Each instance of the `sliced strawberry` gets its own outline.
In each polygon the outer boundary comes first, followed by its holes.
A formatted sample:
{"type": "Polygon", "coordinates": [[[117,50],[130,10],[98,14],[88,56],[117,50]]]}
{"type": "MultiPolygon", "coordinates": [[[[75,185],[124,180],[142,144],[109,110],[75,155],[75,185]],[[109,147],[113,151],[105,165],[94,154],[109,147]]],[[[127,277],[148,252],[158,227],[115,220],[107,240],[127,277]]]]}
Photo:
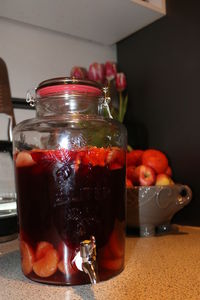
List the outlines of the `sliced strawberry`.
{"type": "Polygon", "coordinates": [[[33,265],[35,258],[33,249],[27,243],[23,241],[20,242],[20,246],[22,261],[22,269],[24,274],[27,275],[32,271],[33,265]]]}
{"type": "Polygon", "coordinates": [[[89,165],[89,164],[93,166],[105,166],[108,150],[104,148],[91,147],[86,151],[85,152],[83,158],[82,156],[82,161],[85,165],[89,165]]]}
{"type": "Polygon", "coordinates": [[[33,159],[29,152],[23,151],[21,152],[20,152],[16,155],[15,164],[16,162],[16,167],[26,167],[31,166],[36,164],[36,163],[33,159]]]}
{"type": "Polygon", "coordinates": [[[34,262],[33,266],[33,270],[37,276],[38,275],[40,277],[48,277],[52,275],[56,272],[59,260],[58,252],[53,248],[54,249],[49,249],[43,257],[35,262],[34,262]]]}
{"type": "Polygon", "coordinates": [[[75,159],[76,155],[76,151],[68,150],[64,149],[60,149],[58,150],[54,150],[55,153],[54,154],[57,159],[58,160],[62,162],[71,162],[75,159]]]}
{"type": "Polygon", "coordinates": [[[122,165],[118,163],[114,162],[109,164],[109,169],[112,170],[121,169],[122,167],[122,165]]]}
{"type": "Polygon", "coordinates": [[[122,166],[120,167],[123,167],[125,163],[125,151],[122,149],[116,147],[112,147],[109,151],[107,157],[107,163],[110,164],[116,163],[120,165],[122,166]]]}
{"type": "Polygon", "coordinates": [[[36,162],[39,163],[51,162],[55,162],[59,161],[60,162],[72,162],[72,161],[75,157],[76,154],[75,151],[69,151],[65,149],[53,150],[37,149],[35,149],[31,151],[31,155],[36,162]]]}
{"type": "Polygon", "coordinates": [[[37,245],[35,257],[36,257],[36,260],[38,260],[45,256],[48,250],[53,249],[53,245],[48,242],[44,241],[41,242],[40,241],[38,245],[37,245]]]}

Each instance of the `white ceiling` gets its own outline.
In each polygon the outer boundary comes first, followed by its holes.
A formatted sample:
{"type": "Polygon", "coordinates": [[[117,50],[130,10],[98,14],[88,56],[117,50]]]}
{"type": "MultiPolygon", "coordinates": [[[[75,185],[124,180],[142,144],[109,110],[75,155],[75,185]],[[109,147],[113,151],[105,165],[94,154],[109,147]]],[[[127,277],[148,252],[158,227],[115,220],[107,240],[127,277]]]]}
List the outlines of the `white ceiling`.
{"type": "Polygon", "coordinates": [[[0,16],[6,18],[41,27],[77,37],[97,42],[102,44],[109,45],[113,44],[128,36],[134,32],[149,24],[163,16],[163,13],[148,8],[148,4],[140,5],[143,1],[139,0],[134,1],[128,0],[13,0],[0,0],[0,16]]]}

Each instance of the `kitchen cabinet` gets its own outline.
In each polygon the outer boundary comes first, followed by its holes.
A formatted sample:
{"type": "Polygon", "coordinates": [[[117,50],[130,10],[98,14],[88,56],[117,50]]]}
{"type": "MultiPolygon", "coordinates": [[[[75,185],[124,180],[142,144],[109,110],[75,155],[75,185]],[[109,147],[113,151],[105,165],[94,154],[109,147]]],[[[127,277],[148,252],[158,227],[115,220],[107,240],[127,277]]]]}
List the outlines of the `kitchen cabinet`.
{"type": "Polygon", "coordinates": [[[1,17],[48,29],[57,32],[73,36],[106,45],[110,45],[114,44],[165,15],[166,13],[165,4],[165,0],[100,0],[75,0],[56,0],[58,1],[50,0],[28,0],[30,1],[24,0],[7,0],[0,3],[0,17],[1,17]]]}

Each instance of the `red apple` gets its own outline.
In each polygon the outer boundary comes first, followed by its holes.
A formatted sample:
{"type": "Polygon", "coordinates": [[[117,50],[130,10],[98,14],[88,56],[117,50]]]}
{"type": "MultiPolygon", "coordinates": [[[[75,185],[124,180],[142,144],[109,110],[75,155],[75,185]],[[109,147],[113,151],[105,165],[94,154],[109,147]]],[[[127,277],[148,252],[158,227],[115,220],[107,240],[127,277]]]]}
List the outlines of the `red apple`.
{"type": "Polygon", "coordinates": [[[127,153],[127,166],[134,166],[132,165],[136,166],[141,165],[142,161],[141,159],[144,151],[142,150],[132,150],[132,151],[127,153]]]}
{"type": "Polygon", "coordinates": [[[155,185],[166,186],[166,185],[170,185],[174,184],[173,180],[166,174],[162,173],[163,174],[158,174],[156,178],[156,182],[155,185]]]}
{"type": "Polygon", "coordinates": [[[130,167],[127,167],[126,174],[127,180],[128,178],[131,182],[135,182],[135,168],[137,167],[133,166],[128,166],[130,167]]]}
{"type": "Polygon", "coordinates": [[[158,174],[162,173],[166,173],[165,172],[168,167],[168,160],[164,153],[161,152],[161,151],[153,149],[149,149],[145,151],[144,152],[142,156],[142,164],[150,167],[158,174]]]}
{"type": "Polygon", "coordinates": [[[141,186],[149,186],[154,185],[156,177],[154,170],[150,167],[143,165],[139,165],[135,170],[135,177],[138,178],[138,181],[141,186]]]}
{"type": "Polygon", "coordinates": [[[165,174],[166,174],[170,177],[172,177],[172,170],[170,166],[169,165],[165,172],[165,174]]]}
{"type": "Polygon", "coordinates": [[[126,179],[126,188],[133,188],[133,185],[131,180],[127,178],[126,179]]]}

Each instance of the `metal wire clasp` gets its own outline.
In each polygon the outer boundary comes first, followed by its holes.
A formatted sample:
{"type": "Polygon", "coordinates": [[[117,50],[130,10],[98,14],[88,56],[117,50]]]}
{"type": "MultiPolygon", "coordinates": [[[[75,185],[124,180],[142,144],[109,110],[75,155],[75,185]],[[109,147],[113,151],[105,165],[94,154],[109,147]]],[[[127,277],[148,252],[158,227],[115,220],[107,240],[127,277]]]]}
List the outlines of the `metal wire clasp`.
{"type": "Polygon", "coordinates": [[[102,101],[100,107],[100,113],[107,117],[111,118],[111,119],[113,118],[110,111],[109,104],[111,100],[110,96],[108,95],[109,91],[109,87],[107,86],[106,86],[102,88],[104,95],[104,97],[102,97],[102,101]]]}
{"type": "Polygon", "coordinates": [[[37,89],[33,88],[29,90],[28,91],[26,95],[26,102],[29,103],[30,106],[33,107],[35,106],[36,90],[37,89]]]}

